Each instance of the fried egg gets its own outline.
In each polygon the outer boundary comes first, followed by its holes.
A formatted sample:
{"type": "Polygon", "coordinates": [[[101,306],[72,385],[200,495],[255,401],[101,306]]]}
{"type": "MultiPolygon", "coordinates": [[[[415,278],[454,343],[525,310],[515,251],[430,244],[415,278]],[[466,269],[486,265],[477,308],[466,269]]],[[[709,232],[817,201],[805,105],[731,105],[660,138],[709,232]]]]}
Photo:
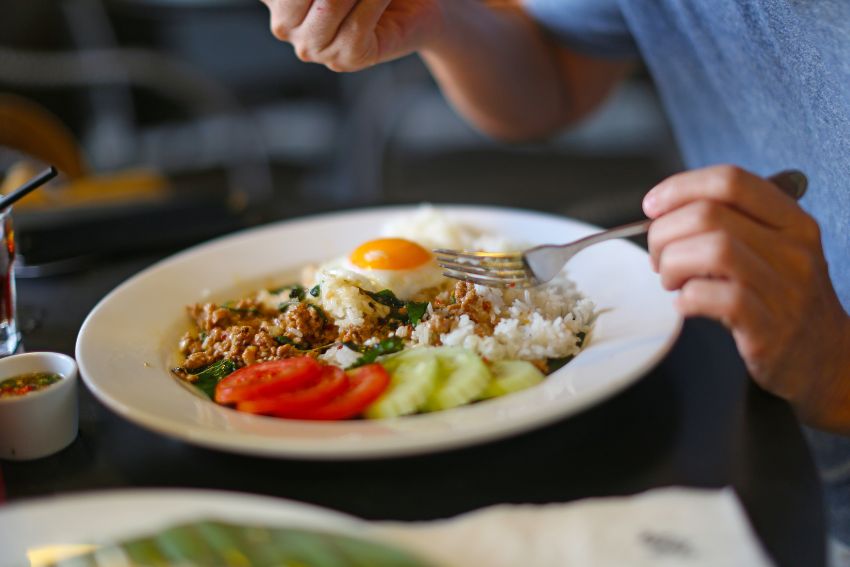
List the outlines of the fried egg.
{"type": "Polygon", "coordinates": [[[401,238],[381,238],[361,244],[347,257],[334,260],[320,267],[316,275],[318,282],[339,279],[347,280],[370,291],[390,290],[401,300],[411,299],[423,290],[439,286],[446,281],[432,254],[416,242],[401,238]]]}

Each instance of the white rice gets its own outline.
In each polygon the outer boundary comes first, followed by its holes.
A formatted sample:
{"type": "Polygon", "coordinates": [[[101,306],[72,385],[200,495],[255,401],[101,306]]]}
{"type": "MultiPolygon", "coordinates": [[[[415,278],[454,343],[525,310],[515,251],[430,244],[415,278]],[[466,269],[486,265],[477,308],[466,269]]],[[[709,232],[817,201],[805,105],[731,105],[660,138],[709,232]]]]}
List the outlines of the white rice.
{"type": "MultiPolygon", "coordinates": [[[[547,285],[527,290],[500,290],[476,285],[476,292],[493,305],[492,322],[498,321],[492,336],[483,337],[476,334],[476,326],[467,315],[462,315],[454,329],[439,336],[440,342],[448,346],[459,346],[473,350],[489,360],[516,359],[535,360],[551,358],[562,358],[579,352],[578,333],[588,334],[593,319],[594,304],[580,294],[573,283],[564,275],[560,275],[547,285]]],[[[418,340],[434,341],[427,321],[414,328],[413,336],[418,340]]]]}
{"type": "Polygon", "coordinates": [[[341,344],[332,347],[323,353],[319,358],[329,364],[333,364],[343,368],[347,368],[356,362],[360,358],[361,354],[341,344]]]}
{"type": "Polygon", "coordinates": [[[390,311],[388,307],[376,304],[360,291],[360,287],[368,288],[368,284],[360,281],[353,281],[350,276],[344,277],[322,277],[317,283],[321,286],[320,305],[323,310],[334,318],[338,328],[345,329],[363,325],[366,321],[367,313],[372,313],[378,317],[385,317],[390,311]],[[375,306],[370,308],[370,304],[375,306]]]}

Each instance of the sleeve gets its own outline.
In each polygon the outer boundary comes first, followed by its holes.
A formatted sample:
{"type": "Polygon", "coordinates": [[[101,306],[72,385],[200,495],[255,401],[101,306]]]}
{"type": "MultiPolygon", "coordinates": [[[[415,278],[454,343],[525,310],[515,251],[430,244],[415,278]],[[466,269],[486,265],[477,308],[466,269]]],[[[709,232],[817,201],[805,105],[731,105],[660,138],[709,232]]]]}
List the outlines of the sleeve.
{"type": "Polygon", "coordinates": [[[561,43],[582,53],[593,56],[616,58],[638,57],[639,50],[620,8],[618,0],[524,0],[524,7],[531,17],[561,43]]]}

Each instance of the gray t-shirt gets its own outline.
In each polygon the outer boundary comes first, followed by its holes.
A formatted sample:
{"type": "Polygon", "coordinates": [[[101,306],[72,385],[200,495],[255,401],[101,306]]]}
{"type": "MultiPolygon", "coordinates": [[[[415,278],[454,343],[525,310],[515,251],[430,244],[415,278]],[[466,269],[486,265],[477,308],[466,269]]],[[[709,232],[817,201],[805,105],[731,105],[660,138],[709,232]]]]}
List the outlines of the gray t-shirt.
{"type": "MultiPolygon", "coordinates": [[[[692,168],[721,163],[734,163],[764,176],[784,169],[799,168],[810,177],[810,188],[801,205],[819,221],[832,281],[846,309],[850,310],[850,0],[525,0],[529,12],[557,39],[578,52],[611,58],[642,57],[653,76],[687,165],[692,168]]],[[[850,440],[812,432],[811,439],[826,479],[833,527],[842,540],[850,546],[850,440]]]]}
{"type": "Polygon", "coordinates": [[[819,220],[833,281],[846,309],[850,310],[850,0],[526,0],[528,9],[539,22],[566,45],[587,54],[611,57],[642,57],[653,76],[688,167],[693,168],[720,163],[733,163],[763,175],[794,167],[803,170],[811,180],[810,189],[802,205],[819,220]]]}

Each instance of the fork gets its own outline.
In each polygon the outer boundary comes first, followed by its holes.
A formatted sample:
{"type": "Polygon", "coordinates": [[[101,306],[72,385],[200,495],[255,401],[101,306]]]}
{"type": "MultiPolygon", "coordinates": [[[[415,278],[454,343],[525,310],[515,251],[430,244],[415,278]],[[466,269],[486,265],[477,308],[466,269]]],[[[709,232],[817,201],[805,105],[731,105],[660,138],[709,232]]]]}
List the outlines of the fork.
{"type": "MultiPolygon", "coordinates": [[[[439,265],[445,270],[443,274],[448,277],[489,287],[510,288],[530,288],[546,283],[555,277],[572,257],[589,246],[609,240],[639,235],[647,232],[653,220],[646,219],[613,228],[561,245],[547,244],[534,247],[521,252],[479,252],[438,249],[434,250],[439,265]]],[[[809,182],[801,171],[789,170],[772,175],[769,179],[788,195],[798,201],[805,193],[809,182]]]]}

